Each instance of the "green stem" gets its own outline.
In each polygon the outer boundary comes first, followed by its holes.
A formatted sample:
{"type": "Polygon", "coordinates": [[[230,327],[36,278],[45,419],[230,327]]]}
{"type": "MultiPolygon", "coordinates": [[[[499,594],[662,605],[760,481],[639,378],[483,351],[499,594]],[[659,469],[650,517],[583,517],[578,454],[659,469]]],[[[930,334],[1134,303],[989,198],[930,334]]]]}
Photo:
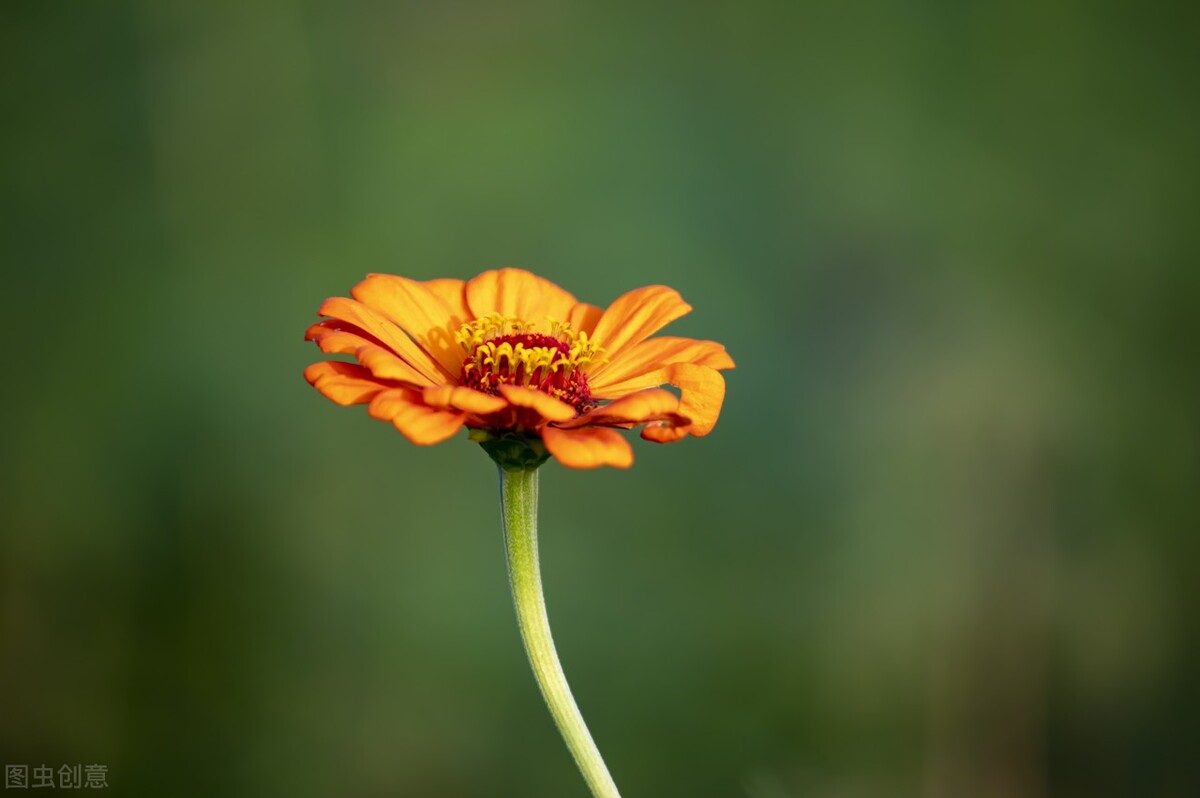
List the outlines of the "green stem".
{"type": "Polygon", "coordinates": [[[619,798],[619,793],[588,730],[572,695],[557,656],[550,629],[543,596],[537,548],[537,501],[538,479],[537,467],[505,468],[500,466],[500,486],[509,578],[519,626],[528,658],[544,698],[558,728],[595,798],[619,798]]]}

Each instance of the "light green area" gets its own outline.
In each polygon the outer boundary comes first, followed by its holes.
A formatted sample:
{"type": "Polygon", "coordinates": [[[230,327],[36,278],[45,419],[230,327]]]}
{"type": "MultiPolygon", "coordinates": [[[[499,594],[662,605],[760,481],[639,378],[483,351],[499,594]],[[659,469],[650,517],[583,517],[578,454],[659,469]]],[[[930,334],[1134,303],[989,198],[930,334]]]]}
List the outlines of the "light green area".
{"type": "Polygon", "coordinates": [[[6,346],[0,420],[0,763],[108,764],[113,796],[581,798],[587,793],[531,681],[507,596],[492,463],[465,434],[431,449],[412,446],[387,425],[322,399],[299,375],[320,353],[300,339],[324,297],[344,294],[369,271],[462,279],[499,265],[525,266],[599,305],[640,284],[673,285],[696,309],[667,332],[722,341],[736,361],[722,418],[710,437],[659,446],[635,439],[632,470],[541,468],[541,560],[557,645],[586,718],[626,798],[936,798],[1196,796],[1199,673],[1200,259],[1196,14],[1194,5],[1016,0],[1002,3],[315,3],[113,3],[6,3],[0,15],[0,280],[6,346]]]}

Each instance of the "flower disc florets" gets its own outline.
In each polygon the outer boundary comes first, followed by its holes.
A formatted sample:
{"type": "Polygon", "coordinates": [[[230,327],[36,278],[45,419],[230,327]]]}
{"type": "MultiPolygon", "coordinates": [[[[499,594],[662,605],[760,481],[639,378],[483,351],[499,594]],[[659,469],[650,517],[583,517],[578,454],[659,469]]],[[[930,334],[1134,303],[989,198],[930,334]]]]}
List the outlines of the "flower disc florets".
{"type": "Polygon", "coordinates": [[[537,332],[531,323],[493,313],[463,325],[454,337],[467,355],[462,365],[462,381],[464,385],[492,395],[500,395],[499,386],[504,384],[533,388],[572,405],[580,415],[594,407],[585,371],[589,365],[602,362],[603,350],[583,331],[575,332],[568,323],[547,319],[544,328],[549,332],[537,332]]]}

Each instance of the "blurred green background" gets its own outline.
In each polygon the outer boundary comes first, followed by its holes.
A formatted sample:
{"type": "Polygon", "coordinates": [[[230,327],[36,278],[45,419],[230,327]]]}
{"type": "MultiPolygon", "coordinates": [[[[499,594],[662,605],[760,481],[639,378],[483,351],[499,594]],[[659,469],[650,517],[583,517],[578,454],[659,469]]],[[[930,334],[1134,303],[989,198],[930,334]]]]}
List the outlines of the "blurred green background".
{"type": "Polygon", "coordinates": [[[359,410],[335,408],[299,376],[319,354],[300,338],[320,302],[374,271],[465,278],[498,265],[526,266],[598,305],[644,283],[674,285],[697,309],[670,332],[723,341],[738,362],[714,435],[663,447],[639,442],[629,472],[542,469],[542,542],[548,601],[565,670],[625,795],[759,798],[1172,796],[1199,795],[1200,428],[1196,6],[1066,2],[918,3],[565,4],[529,3],[9,3],[1,14],[3,287],[7,348],[0,439],[0,756],[8,764],[106,763],[114,796],[584,796],[584,788],[543,707],[525,663],[507,594],[493,464],[463,437],[425,451],[359,410]]]}

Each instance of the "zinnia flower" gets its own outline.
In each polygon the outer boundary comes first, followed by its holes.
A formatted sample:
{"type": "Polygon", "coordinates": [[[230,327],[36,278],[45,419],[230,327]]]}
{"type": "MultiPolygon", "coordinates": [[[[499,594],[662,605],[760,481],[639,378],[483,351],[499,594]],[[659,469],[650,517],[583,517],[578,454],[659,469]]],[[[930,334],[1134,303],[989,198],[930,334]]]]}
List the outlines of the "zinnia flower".
{"type": "Polygon", "coordinates": [[[581,302],[553,283],[517,268],[487,271],[468,281],[441,279],[421,282],[398,276],[373,274],[352,289],[352,298],[328,298],[318,312],[327,318],[311,326],[305,335],[328,354],[349,355],[356,361],[332,360],[315,363],[304,372],[307,380],[328,398],[341,405],[368,404],[370,416],[390,422],[414,444],[429,445],[448,439],[464,426],[497,463],[509,578],[518,624],[531,666],[551,714],[595,798],[621,798],[573,697],[554,648],[542,592],[537,539],[537,469],[550,455],[569,467],[631,466],[632,449],[617,429],[642,426],[642,438],[662,443],[709,434],[719,415],[726,387],[719,371],[735,366],[720,343],[676,337],[650,337],[691,310],[676,291],[659,285],[626,292],[605,309],[581,302]],[[663,388],[664,384],[679,388],[679,396],[663,388]]]}
{"type": "Polygon", "coordinates": [[[315,363],[305,371],[306,380],[329,399],[341,405],[367,404],[371,417],[390,422],[414,444],[428,445],[447,440],[465,425],[483,445],[515,441],[545,457],[547,453],[569,468],[628,467],[634,462],[631,446],[617,430],[642,426],[641,438],[660,443],[709,434],[718,419],[726,388],[719,370],[733,368],[733,361],[718,342],[652,335],[692,309],[673,288],[652,285],[625,293],[605,309],[582,302],[554,283],[517,268],[487,271],[470,280],[438,279],[422,282],[395,275],[372,274],[351,290],[353,298],[335,297],[324,301],[318,314],[329,317],[311,326],[305,335],[325,353],[352,356],[356,362],[331,360],[315,363]],[[679,388],[680,396],[662,388],[665,384],[679,388]]]}

